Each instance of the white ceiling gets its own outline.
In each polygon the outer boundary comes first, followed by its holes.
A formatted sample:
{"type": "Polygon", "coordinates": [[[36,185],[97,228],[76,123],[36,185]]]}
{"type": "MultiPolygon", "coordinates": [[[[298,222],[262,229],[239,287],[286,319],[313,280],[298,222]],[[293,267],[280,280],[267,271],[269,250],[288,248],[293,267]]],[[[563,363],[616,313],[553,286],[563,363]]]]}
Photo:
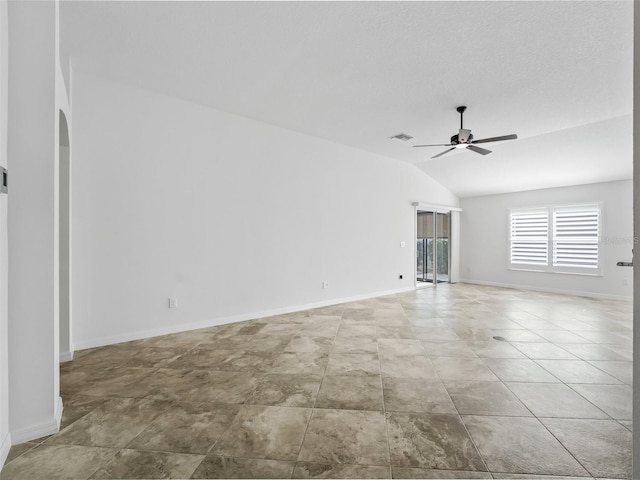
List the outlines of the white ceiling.
{"type": "Polygon", "coordinates": [[[461,197],[632,178],[632,89],[633,1],[605,1],[337,2],[63,2],[61,9],[61,49],[63,58],[70,54],[74,68],[415,164],[461,197]],[[487,145],[494,153],[485,157],[463,150],[429,161],[441,148],[411,148],[416,143],[446,143],[460,126],[455,106],[466,104],[465,125],[478,138],[517,133],[520,140],[487,145]],[[416,138],[405,144],[387,137],[404,131],[416,138]]]}

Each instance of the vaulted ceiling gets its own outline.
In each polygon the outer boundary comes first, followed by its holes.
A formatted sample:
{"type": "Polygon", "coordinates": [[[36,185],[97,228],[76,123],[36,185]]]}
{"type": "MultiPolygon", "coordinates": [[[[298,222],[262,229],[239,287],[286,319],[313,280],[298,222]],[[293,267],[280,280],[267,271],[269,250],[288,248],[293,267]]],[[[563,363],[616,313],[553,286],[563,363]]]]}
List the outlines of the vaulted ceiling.
{"type": "Polygon", "coordinates": [[[61,54],[65,65],[70,57],[74,68],[407,162],[426,172],[461,197],[632,178],[632,91],[633,1],[549,1],[297,2],[119,2],[81,1],[61,2],[61,54]],[[468,105],[464,124],[478,138],[517,133],[519,140],[487,145],[494,153],[484,156],[462,150],[431,160],[442,148],[411,148],[417,143],[446,143],[459,127],[457,105],[468,105]],[[402,131],[416,138],[406,144],[387,138],[402,131]]]}

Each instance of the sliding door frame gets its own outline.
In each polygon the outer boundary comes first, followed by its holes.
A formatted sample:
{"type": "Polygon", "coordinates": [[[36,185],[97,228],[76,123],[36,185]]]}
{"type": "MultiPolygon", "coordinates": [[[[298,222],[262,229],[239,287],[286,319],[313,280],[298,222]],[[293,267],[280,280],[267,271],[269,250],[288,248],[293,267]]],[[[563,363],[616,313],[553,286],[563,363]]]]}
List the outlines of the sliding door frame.
{"type": "MultiPolygon", "coordinates": [[[[436,286],[438,284],[437,279],[437,259],[434,263],[434,274],[433,282],[418,282],[417,277],[417,238],[418,226],[417,217],[419,212],[434,212],[434,237],[437,237],[437,213],[448,214],[449,218],[449,279],[448,283],[457,283],[459,275],[458,268],[459,263],[458,259],[459,253],[459,215],[462,209],[458,207],[428,204],[420,202],[413,202],[414,211],[413,216],[414,221],[413,244],[413,279],[415,288],[424,288],[430,285],[436,286]]],[[[434,258],[437,254],[437,238],[434,238],[434,258]]],[[[425,257],[425,264],[427,260],[425,257]]]]}

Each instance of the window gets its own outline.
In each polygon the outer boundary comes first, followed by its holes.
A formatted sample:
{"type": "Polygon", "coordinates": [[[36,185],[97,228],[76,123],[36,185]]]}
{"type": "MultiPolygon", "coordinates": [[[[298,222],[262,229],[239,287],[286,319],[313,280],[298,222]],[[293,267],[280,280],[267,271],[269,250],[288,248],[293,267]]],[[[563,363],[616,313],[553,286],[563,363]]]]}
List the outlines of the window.
{"type": "Polygon", "coordinates": [[[548,253],[549,215],[547,210],[526,210],[528,211],[511,212],[511,252],[510,256],[512,265],[544,266],[548,266],[548,253]]]}
{"type": "Polygon", "coordinates": [[[601,226],[601,209],[599,204],[558,206],[530,209],[510,210],[509,265],[512,269],[598,275],[600,271],[600,256],[599,241],[601,226]]]}

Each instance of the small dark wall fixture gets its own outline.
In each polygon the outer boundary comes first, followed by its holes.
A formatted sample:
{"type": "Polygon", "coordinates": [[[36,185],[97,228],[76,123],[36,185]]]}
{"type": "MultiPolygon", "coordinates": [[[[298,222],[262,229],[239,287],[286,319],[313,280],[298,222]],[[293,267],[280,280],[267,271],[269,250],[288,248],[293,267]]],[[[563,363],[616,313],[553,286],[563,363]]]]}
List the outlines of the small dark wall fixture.
{"type": "Polygon", "coordinates": [[[2,176],[0,186],[0,193],[8,193],[8,172],[6,168],[0,167],[2,176]]]}

